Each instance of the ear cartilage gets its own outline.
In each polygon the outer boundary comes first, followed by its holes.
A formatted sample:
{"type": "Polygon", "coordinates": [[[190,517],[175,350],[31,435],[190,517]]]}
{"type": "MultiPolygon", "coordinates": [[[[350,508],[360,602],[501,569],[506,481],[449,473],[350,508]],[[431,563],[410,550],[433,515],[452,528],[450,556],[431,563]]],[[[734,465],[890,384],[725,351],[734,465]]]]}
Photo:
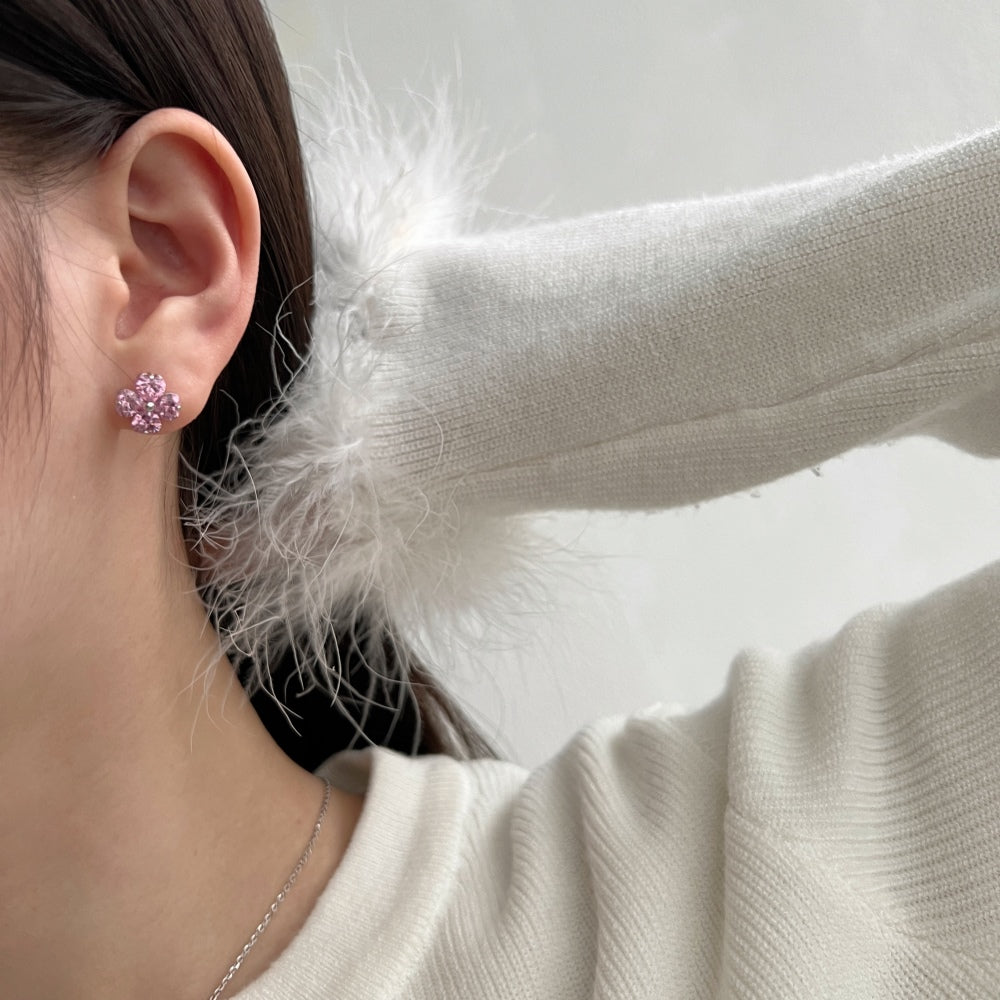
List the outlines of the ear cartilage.
{"type": "Polygon", "coordinates": [[[118,414],[130,421],[131,428],[138,433],[147,434],[155,434],[160,433],[163,421],[171,421],[177,418],[180,412],[180,398],[176,393],[166,392],[166,384],[164,378],[158,374],[142,373],[136,378],[134,389],[122,389],[117,395],[115,407],[118,414]]]}

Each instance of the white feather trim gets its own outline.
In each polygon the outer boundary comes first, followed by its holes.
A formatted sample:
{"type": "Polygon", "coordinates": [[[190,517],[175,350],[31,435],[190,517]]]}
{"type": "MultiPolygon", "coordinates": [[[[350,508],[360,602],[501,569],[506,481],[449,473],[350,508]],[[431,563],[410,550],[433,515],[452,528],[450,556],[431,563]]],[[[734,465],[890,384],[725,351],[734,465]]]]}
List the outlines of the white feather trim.
{"type": "Polygon", "coordinates": [[[411,480],[386,463],[375,464],[368,447],[367,415],[381,403],[368,392],[370,373],[378,363],[379,329],[372,317],[387,314],[377,280],[393,263],[418,248],[468,231],[491,172],[479,166],[469,132],[457,129],[446,90],[439,87],[433,101],[411,100],[412,119],[405,124],[377,103],[349,61],[341,61],[334,86],[310,86],[300,98],[300,128],[311,179],[317,248],[316,305],[311,356],[273,418],[235,454],[226,481],[208,484],[192,520],[201,538],[200,559],[214,590],[213,600],[230,655],[251,669],[250,689],[269,688],[268,663],[292,648],[302,673],[335,694],[343,680],[328,647],[331,624],[340,636],[363,624],[366,655],[376,660],[383,639],[403,630],[408,645],[475,611],[469,627],[475,635],[494,617],[514,621],[505,611],[533,601],[534,533],[521,520],[456,509],[443,487],[411,480]]]}

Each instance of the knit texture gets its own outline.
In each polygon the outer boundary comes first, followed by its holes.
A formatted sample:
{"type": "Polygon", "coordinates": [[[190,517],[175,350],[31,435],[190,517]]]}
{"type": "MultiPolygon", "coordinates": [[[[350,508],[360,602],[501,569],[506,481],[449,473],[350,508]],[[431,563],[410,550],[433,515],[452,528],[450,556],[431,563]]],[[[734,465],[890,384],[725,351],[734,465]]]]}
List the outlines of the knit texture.
{"type": "MultiPolygon", "coordinates": [[[[364,812],[344,860],[295,941],[240,1000],[561,1000],[645,998],[997,998],[1000,994],[1000,567],[995,564],[909,605],[877,608],[859,615],[834,637],[791,656],[755,649],[735,659],[723,694],[700,711],[678,717],[658,708],[586,727],[550,762],[531,773],[505,763],[406,758],[380,749],[339,755],[321,770],[340,786],[367,794],[364,812]]],[[[998,454],[995,390],[1000,368],[1000,128],[790,185],[616,212],[505,233],[441,240],[409,254],[379,274],[372,292],[371,386],[365,417],[371,453],[429,498],[448,496],[452,511],[503,516],[558,507],[652,508],[687,503],[763,482],[855,447],[907,433],[932,433],[977,453],[998,454]]]]}
{"type": "Polygon", "coordinates": [[[381,276],[378,359],[371,396],[373,446],[431,491],[446,489],[468,509],[518,510],[563,507],[653,508],[690,503],[771,480],[864,443],[894,435],[906,424],[969,446],[974,414],[953,412],[999,371],[1000,177],[997,132],[991,129],[947,146],[864,165],[827,177],[724,197],[655,205],[441,244],[412,254],[381,276]]]}

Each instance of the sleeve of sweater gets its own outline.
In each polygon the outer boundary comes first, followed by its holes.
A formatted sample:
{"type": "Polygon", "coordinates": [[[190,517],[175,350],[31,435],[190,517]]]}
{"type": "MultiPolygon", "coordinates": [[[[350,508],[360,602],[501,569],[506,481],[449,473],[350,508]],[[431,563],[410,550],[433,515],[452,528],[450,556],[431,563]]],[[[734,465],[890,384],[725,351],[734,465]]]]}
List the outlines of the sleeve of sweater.
{"type": "Polygon", "coordinates": [[[336,99],[328,121],[305,133],[317,221],[316,322],[309,363],[268,430],[240,446],[235,477],[211,490],[196,519],[199,536],[213,541],[202,557],[215,589],[218,617],[232,621],[231,646],[262,658],[300,634],[321,650],[331,612],[351,622],[363,610],[375,635],[408,618],[424,629],[443,610],[485,608],[520,587],[535,566],[530,520],[508,515],[560,508],[659,508],[691,503],[766,482],[861,445],[909,433],[933,434],[976,453],[1000,455],[1000,410],[994,389],[1000,374],[1000,126],[827,175],[733,194],[663,203],[480,235],[466,233],[463,166],[433,122],[416,152],[397,128],[376,129],[362,102],[336,99]]]}
{"type": "Polygon", "coordinates": [[[413,249],[374,280],[369,308],[378,331],[367,427],[376,462],[467,507],[508,512],[556,508],[648,508],[681,505],[766,482],[854,447],[906,433],[931,433],[976,452],[994,454],[1000,441],[991,401],[1000,366],[1000,128],[994,127],[947,143],[797,182],[720,196],[657,204],[492,234],[449,239],[413,249]]]}

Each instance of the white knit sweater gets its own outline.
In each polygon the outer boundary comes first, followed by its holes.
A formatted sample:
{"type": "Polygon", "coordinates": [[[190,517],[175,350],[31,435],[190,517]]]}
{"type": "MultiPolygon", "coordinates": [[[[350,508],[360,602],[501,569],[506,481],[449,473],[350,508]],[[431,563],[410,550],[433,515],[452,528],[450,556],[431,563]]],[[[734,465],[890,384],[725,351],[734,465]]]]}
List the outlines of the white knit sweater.
{"type": "MultiPolygon", "coordinates": [[[[581,1000],[585,998],[1000,998],[1000,566],[992,566],[910,605],[863,612],[833,638],[789,657],[753,650],[735,659],[724,694],[688,717],[655,709],[588,727],[548,764],[531,773],[506,763],[407,758],[382,750],[340,755],[321,769],[340,785],[367,793],[364,813],[342,864],[294,942],[240,1000],[581,1000]]],[[[932,433],[979,454],[1000,455],[1000,128],[794,185],[646,207],[504,233],[442,240],[412,251],[378,274],[365,305],[374,363],[365,412],[366,446],[397,489],[470,519],[559,507],[650,508],[683,504],[761,483],[865,443],[909,433],[932,433]]]]}

